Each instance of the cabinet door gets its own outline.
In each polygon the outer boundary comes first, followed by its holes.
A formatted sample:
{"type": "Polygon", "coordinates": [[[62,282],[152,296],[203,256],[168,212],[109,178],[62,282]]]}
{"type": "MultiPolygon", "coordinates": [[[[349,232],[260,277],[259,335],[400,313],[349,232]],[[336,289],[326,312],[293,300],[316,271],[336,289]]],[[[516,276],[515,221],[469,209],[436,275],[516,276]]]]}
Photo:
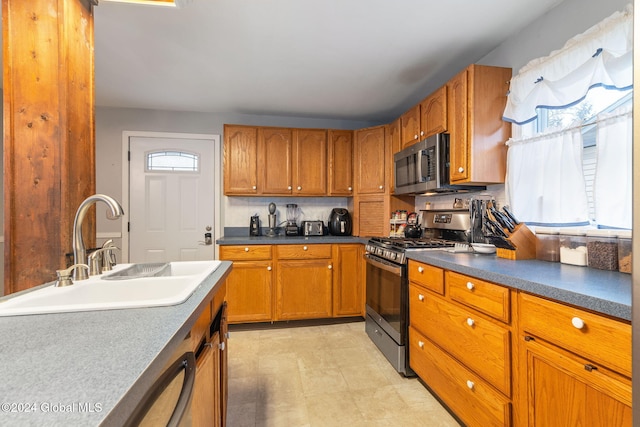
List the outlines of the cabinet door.
{"type": "Polygon", "coordinates": [[[364,287],[361,279],[363,270],[362,245],[333,245],[334,256],[333,281],[333,313],[334,317],[347,316],[364,316],[365,303],[364,296],[364,287]]]}
{"type": "Polygon", "coordinates": [[[417,142],[421,139],[420,130],[420,105],[416,105],[402,115],[400,119],[401,123],[401,136],[402,148],[405,148],[417,142]]]}
{"type": "Polygon", "coordinates": [[[631,392],[631,380],[609,373],[599,367],[591,365],[573,354],[539,343],[534,340],[525,341],[525,348],[528,400],[528,426],[551,427],[559,426],[611,427],[632,425],[631,392]]]}
{"type": "Polygon", "coordinates": [[[224,195],[246,195],[257,194],[258,190],[258,179],[257,162],[258,150],[257,139],[258,129],[253,127],[230,125],[224,125],[224,152],[223,156],[224,190],[224,195]]]}
{"type": "Polygon", "coordinates": [[[447,86],[448,96],[448,129],[450,136],[450,178],[452,182],[468,180],[469,176],[469,152],[468,129],[468,70],[464,70],[448,82],[447,86]]]}
{"type": "Polygon", "coordinates": [[[434,92],[423,101],[420,106],[421,118],[420,116],[421,130],[425,138],[429,136],[447,131],[447,90],[446,86],[443,86],[434,92]]]}
{"type": "Polygon", "coordinates": [[[293,153],[293,194],[298,195],[327,195],[327,130],[303,129],[295,130],[293,153]]]}
{"type": "Polygon", "coordinates": [[[330,130],[328,134],[329,166],[329,195],[336,196],[353,196],[353,131],[330,130]]]}
{"type": "Polygon", "coordinates": [[[277,297],[276,320],[288,320],[332,317],[332,264],[330,259],[312,260],[299,261],[293,260],[279,261],[277,267],[277,297]]]}
{"type": "Polygon", "coordinates": [[[196,364],[196,373],[193,392],[192,403],[192,424],[194,427],[203,426],[219,426],[218,414],[219,409],[217,403],[219,401],[215,383],[216,375],[217,343],[215,349],[209,345],[204,345],[198,357],[196,364]]]}
{"type": "Polygon", "coordinates": [[[234,261],[232,270],[227,279],[228,320],[232,323],[246,322],[269,321],[273,320],[272,277],[272,261],[234,261]]]}
{"type": "Polygon", "coordinates": [[[395,183],[393,155],[402,149],[401,136],[401,124],[400,117],[393,122],[389,124],[385,127],[385,135],[386,141],[385,143],[389,153],[388,157],[387,180],[390,194],[394,192],[395,183]]]}
{"type": "Polygon", "coordinates": [[[356,183],[356,192],[360,194],[381,193],[385,193],[385,171],[389,164],[385,147],[385,126],[379,126],[356,131],[355,163],[356,183]]]}
{"type": "Polygon", "coordinates": [[[261,194],[269,195],[274,194],[292,194],[292,151],[293,137],[291,129],[283,128],[266,128],[259,128],[258,135],[258,151],[259,153],[258,162],[262,170],[260,175],[261,181],[258,186],[261,194]]]}

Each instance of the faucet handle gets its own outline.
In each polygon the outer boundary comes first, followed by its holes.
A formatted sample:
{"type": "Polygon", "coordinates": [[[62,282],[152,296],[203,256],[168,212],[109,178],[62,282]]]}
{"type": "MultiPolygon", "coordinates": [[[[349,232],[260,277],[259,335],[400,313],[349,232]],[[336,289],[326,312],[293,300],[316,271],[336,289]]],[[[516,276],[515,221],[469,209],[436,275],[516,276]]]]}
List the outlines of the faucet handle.
{"type": "Polygon", "coordinates": [[[88,257],[89,269],[89,275],[91,276],[101,274],[101,268],[103,260],[103,252],[107,249],[99,249],[90,253],[88,257]]]}
{"type": "Polygon", "coordinates": [[[66,269],[60,270],[56,270],[57,278],[56,282],[54,286],[57,287],[62,287],[74,284],[71,278],[73,271],[77,268],[84,268],[89,269],[89,266],[86,264],[75,264],[66,269]]]}
{"type": "Polygon", "coordinates": [[[102,272],[111,271],[116,264],[116,259],[113,250],[117,250],[121,249],[112,244],[108,247],[104,248],[105,250],[102,261],[102,272]]]}

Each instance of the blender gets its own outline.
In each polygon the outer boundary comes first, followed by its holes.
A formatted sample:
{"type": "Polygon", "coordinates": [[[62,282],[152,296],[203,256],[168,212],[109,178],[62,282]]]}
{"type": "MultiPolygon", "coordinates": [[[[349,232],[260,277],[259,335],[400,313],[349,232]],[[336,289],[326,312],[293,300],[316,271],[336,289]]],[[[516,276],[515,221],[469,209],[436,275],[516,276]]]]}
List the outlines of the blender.
{"type": "Polygon", "coordinates": [[[297,221],[299,212],[298,205],[296,204],[286,204],[286,215],[287,219],[285,229],[285,236],[295,236],[299,235],[299,230],[297,225],[297,221]]]}

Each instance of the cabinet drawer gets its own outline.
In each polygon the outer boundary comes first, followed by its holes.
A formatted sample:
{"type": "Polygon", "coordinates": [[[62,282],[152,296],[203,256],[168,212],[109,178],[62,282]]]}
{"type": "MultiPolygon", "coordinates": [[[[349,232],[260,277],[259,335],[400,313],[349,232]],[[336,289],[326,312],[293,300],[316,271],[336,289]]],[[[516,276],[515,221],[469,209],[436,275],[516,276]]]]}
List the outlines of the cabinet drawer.
{"type": "Polygon", "coordinates": [[[328,244],[309,244],[307,245],[301,244],[299,245],[276,245],[276,252],[278,259],[302,259],[325,258],[332,258],[332,245],[328,244]]]}
{"type": "Polygon", "coordinates": [[[411,326],[409,330],[410,352],[410,366],[425,382],[463,421],[467,426],[511,426],[511,406],[510,401],[485,383],[482,379],[455,360],[411,326]]]}
{"type": "Polygon", "coordinates": [[[508,288],[475,278],[453,272],[447,271],[445,276],[450,298],[465,305],[472,307],[477,310],[490,316],[507,323],[510,321],[510,291],[508,288]]]}
{"type": "Polygon", "coordinates": [[[520,293],[520,323],[523,330],[553,343],[574,353],[615,370],[631,378],[631,325],[582,310],[526,294],[520,293]]]}
{"type": "Polygon", "coordinates": [[[239,261],[244,260],[267,260],[272,258],[272,252],[271,245],[250,245],[224,246],[220,246],[220,259],[225,260],[235,260],[239,261]]]}
{"type": "Polygon", "coordinates": [[[443,269],[418,262],[417,261],[409,260],[408,269],[409,280],[443,296],[444,294],[444,273],[443,269]]]}
{"type": "Polygon", "coordinates": [[[471,311],[463,308],[431,295],[423,293],[421,299],[419,287],[410,285],[410,316],[411,326],[415,327],[426,336],[471,369],[508,396],[511,392],[511,380],[510,357],[511,351],[510,332],[507,328],[477,315],[471,311]]]}

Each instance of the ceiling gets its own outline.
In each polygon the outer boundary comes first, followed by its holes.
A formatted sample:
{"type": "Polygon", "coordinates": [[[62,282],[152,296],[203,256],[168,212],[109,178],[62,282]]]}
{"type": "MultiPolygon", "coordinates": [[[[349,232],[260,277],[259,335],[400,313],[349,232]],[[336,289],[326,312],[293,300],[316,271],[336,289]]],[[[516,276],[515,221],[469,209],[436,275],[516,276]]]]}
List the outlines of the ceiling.
{"type": "Polygon", "coordinates": [[[563,0],[268,0],[193,0],[180,9],[102,2],[95,9],[95,48],[96,104],[100,106],[140,108],[180,111],[237,113],[383,122],[392,120],[469,64],[478,61],[508,38],[557,5],[563,0]]]}

